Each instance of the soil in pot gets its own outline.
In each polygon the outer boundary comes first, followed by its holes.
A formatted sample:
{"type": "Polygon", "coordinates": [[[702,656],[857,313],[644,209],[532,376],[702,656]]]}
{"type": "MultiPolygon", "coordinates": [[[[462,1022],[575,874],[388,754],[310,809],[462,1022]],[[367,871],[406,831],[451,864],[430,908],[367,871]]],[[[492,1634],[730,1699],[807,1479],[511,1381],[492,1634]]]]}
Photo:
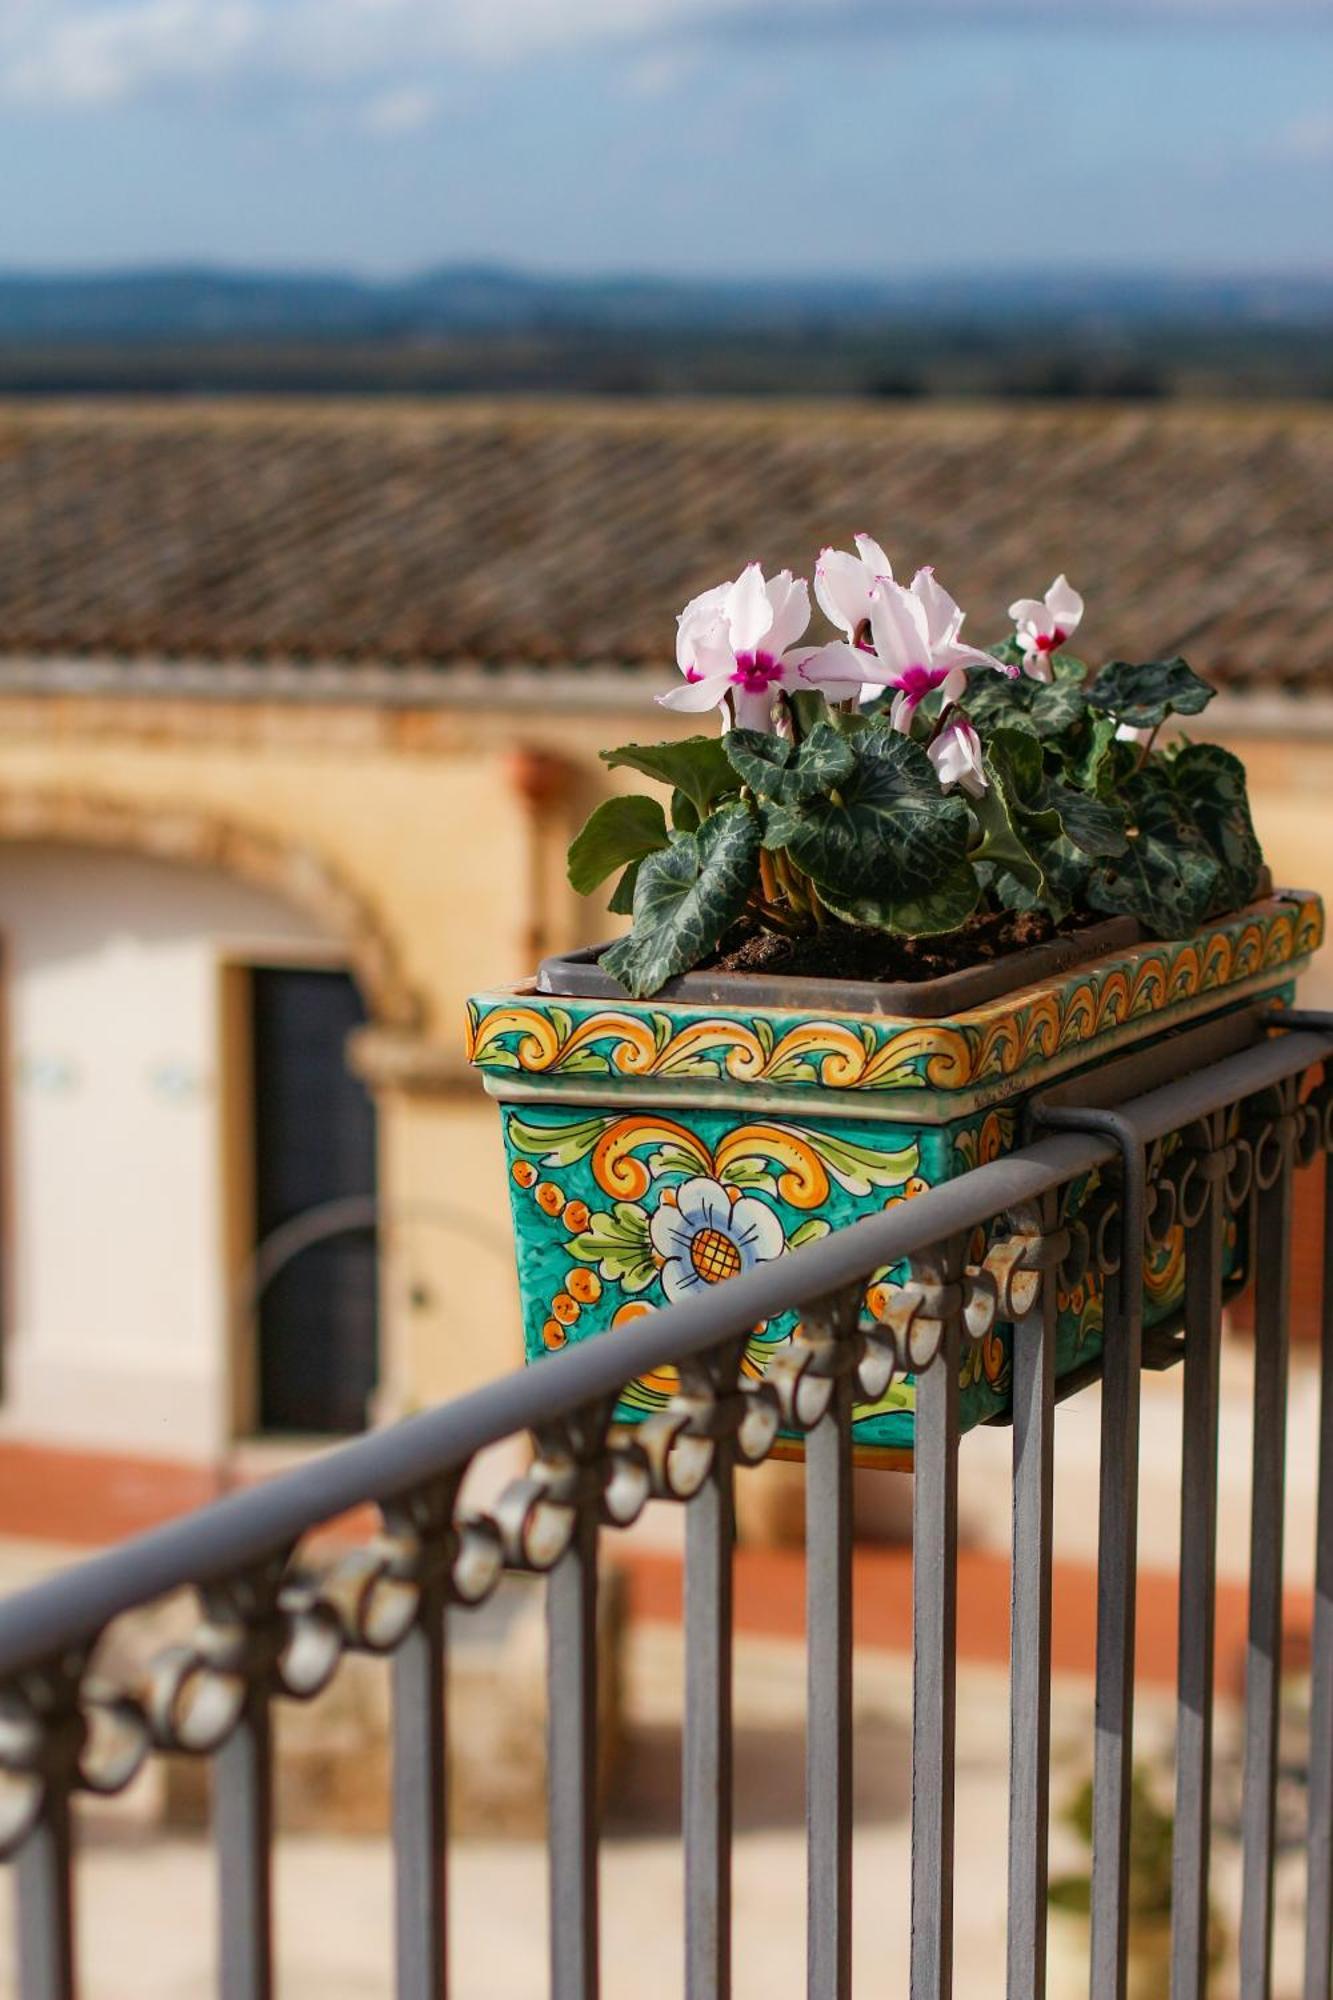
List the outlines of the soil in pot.
{"type": "Polygon", "coordinates": [[[757,972],[789,976],[897,982],[926,981],[975,966],[990,964],[1104,920],[1094,914],[1071,917],[1058,927],[1046,912],[1034,911],[978,912],[956,931],[935,936],[909,937],[841,923],[799,936],[782,935],[747,924],[737,925],[702,969],[724,972],[757,972]]]}

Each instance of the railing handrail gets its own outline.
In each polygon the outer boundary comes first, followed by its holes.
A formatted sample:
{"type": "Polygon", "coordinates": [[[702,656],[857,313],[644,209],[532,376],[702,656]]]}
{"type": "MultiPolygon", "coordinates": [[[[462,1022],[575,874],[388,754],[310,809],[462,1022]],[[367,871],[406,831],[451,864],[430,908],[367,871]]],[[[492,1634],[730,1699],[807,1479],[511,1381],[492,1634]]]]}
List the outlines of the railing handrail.
{"type": "MultiPolygon", "coordinates": [[[[519,1369],[470,1393],[342,1446],[262,1485],[213,1500],[192,1512],[26,1588],[0,1602],[0,1679],[20,1675],[102,1631],[114,1618],[186,1586],[207,1586],[286,1550],[312,1529],[360,1506],[390,1503],[421,1485],[462,1470],[478,1452],[504,1438],[543,1427],[622,1390],[627,1381],[705,1352],[769,1316],[808,1306],[873,1270],[900,1262],[946,1238],[982,1225],[999,1213],[1034,1201],[1115,1158],[1117,1147],[1110,1138],[1071,1133],[1048,1137],[946,1183],[625,1327],[574,1345],[531,1369],[519,1369]]],[[[1297,1029],[1147,1093],[1119,1109],[1145,1146],[1233,1101],[1238,1081],[1252,1095],[1326,1058],[1333,1035],[1297,1029]]]]}
{"type": "Polygon", "coordinates": [[[234,1575],[352,1508],[389,1502],[423,1483],[461,1469],[481,1450],[498,1441],[554,1422],[605,1396],[618,1394],[627,1381],[703,1352],[766,1317],[809,1304],[871,1269],[898,1262],[947,1235],[981,1225],[1002,1208],[1033,1199],[1111,1159],[1115,1148],[1102,1140],[1064,1135],[1044,1140],[744,1273],[704,1293],[521,1368],[446,1403],[370,1433],[255,1487],[223,1496],[0,1600],[0,1679],[19,1674],[126,1612],[180,1588],[234,1575]]]}

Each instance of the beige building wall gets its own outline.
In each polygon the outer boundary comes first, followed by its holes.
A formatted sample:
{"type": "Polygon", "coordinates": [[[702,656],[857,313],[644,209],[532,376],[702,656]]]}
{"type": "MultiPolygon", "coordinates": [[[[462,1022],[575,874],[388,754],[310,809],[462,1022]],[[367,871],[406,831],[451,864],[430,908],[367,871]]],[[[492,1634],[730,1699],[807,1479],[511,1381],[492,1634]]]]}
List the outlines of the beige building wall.
{"type": "MultiPolygon", "coordinates": [[[[388,1417],[462,1391],[518,1362],[520,1348],[498,1121],[463,1059],[463,1004],[469,992],[524,975],[543,952],[604,936],[613,926],[596,898],[581,904],[563,880],[563,848],[586,812],[607,790],[640,788],[634,774],[607,774],[596,754],[605,745],[688,733],[697,723],[667,717],[637,684],[598,705],[500,679],[496,698],[419,711],[314,701],[293,703],[78,697],[0,700],[0,843],[46,839],[168,856],[224,869],[259,883],[336,942],[359,977],[373,1021],[354,1058],[378,1095],[381,1191],[390,1214],[382,1303],[382,1413],[388,1417]]],[[[1208,732],[1231,741],[1249,761],[1256,818],[1278,880],[1333,891],[1333,744],[1310,732],[1260,738],[1229,723],[1208,732]]],[[[1311,977],[1308,999],[1333,1005],[1333,974],[1322,969],[1311,977]]]]}
{"type": "MultiPolygon", "coordinates": [[[[0,855],[21,854],[41,841],[70,856],[130,852],[230,872],[273,895],[331,943],[358,977],[373,1023],[355,1060],[378,1096],[381,1195],[389,1217],[381,1304],[382,1414],[388,1418],[466,1389],[519,1362],[521,1349],[497,1117],[464,1060],[464,1000],[473,989],[521,976],[541,953],[601,932],[605,920],[575,897],[564,880],[563,853],[572,830],[605,785],[594,751],[604,743],[665,733],[645,701],[618,715],[544,714],[531,699],[503,709],[396,713],[366,706],[62,699],[0,701],[0,855]]],[[[190,1452],[203,1445],[203,1430],[192,1420],[179,1434],[190,1452]]]]}
{"type": "Polygon", "coordinates": [[[338,950],[301,911],[234,877],[130,855],[35,845],[0,847],[0,938],[3,950],[8,1067],[5,1142],[5,1388],[0,1434],[175,1459],[213,1459],[228,1444],[233,1400],[233,1291],[239,1268],[226,1240],[229,1188],[224,1143],[223,971],[227,962],[326,963],[338,950]]]}
{"type": "MultiPolygon", "coordinates": [[[[1293,724],[1290,734],[1258,734],[1226,718],[1205,733],[1230,747],[1247,765],[1252,812],[1275,882],[1317,890],[1333,908],[1333,725],[1333,718],[1311,716],[1307,732],[1299,731],[1300,706],[1292,702],[1293,724]]],[[[1302,999],[1307,1006],[1333,1009],[1333,948],[1327,948],[1316,959],[1303,984],[1302,999]]]]}

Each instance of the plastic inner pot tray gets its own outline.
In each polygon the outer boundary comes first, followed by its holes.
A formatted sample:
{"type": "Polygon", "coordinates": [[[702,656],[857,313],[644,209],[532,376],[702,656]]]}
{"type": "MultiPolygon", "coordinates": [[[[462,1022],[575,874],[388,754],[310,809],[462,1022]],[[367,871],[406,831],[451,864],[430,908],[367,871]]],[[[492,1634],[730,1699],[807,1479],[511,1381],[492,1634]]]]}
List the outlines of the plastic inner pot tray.
{"type": "MultiPolygon", "coordinates": [[[[693,971],[668,981],[653,998],[702,1005],[754,1005],[926,1019],[946,1017],[1062,973],[1088,960],[1138,943],[1143,935],[1136,919],[1112,918],[1000,958],[923,981],[880,982],[818,978],[806,975],[693,971]]],[[[536,991],[556,997],[626,998],[625,989],[596,962],[610,942],[547,958],[539,964],[536,991]]]]}

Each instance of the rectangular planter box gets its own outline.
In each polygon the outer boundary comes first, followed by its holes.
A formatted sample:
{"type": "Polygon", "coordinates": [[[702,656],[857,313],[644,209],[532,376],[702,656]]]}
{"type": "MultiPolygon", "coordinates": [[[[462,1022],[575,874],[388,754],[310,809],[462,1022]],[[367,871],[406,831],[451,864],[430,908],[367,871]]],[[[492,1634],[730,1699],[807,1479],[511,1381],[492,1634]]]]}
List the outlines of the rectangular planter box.
{"type": "MultiPolygon", "coordinates": [[[[1031,1097],[1077,1076],[1079,1102],[1111,1103],[1209,1060],[1254,1032],[1248,1021],[1221,1022],[1265,1003],[1284,1003],[1322,936],[1322,903],[1309,892],[1276,893],[1180,942],[1134,942],[1135,928],[1118,921],[1051,949],[913,988],[688,976],[649,1002],[626,1000],[586,954],[547,964],[537,984],[478,996],[468,1004],[469,1057],[500,1104],[510,1182],[527,1356],[534,1361],[1000,1156],[1017,1145],[1021,1110],[1031,1097]],[[957,995],[947,1014],[923,1015],[938,999],[931,986],[957,995]]],[[[964,1428],[1005,1413],[1010,1387],[1009,1329],[1000,1328],[965,1356],[960,1403],[964,1428]]],[[[858,1457],[896,1461],[911,1448],[915,1389],[910,1375],[854,1415],[858,1457]]],[[[1100,1354],[1102,1299],[1096,1279],[1061,1293],[1057,1373],[1085,1370],[1100,1354]]],[[[1183,1297],[1183,1238],[1178,1230],[1145,1265],[1147,1326],[1168,1322],[1183,1297]]],[[[747,1348],[746,1369],[757,1377],[794,1327],[788,1314],[757,1328],[747,1348]]],[[[620,1414],[632,1421],[661,1406],[674,1387],[670,1371],[635,1382],[620,1414]]],[[[867,1289],[867,1312],[876,1313],[882,1273],[867,1289]]],[[[1234,1233],[1227,1252],[1233,1277],[1239,1269],[1234,1233]]]]}

